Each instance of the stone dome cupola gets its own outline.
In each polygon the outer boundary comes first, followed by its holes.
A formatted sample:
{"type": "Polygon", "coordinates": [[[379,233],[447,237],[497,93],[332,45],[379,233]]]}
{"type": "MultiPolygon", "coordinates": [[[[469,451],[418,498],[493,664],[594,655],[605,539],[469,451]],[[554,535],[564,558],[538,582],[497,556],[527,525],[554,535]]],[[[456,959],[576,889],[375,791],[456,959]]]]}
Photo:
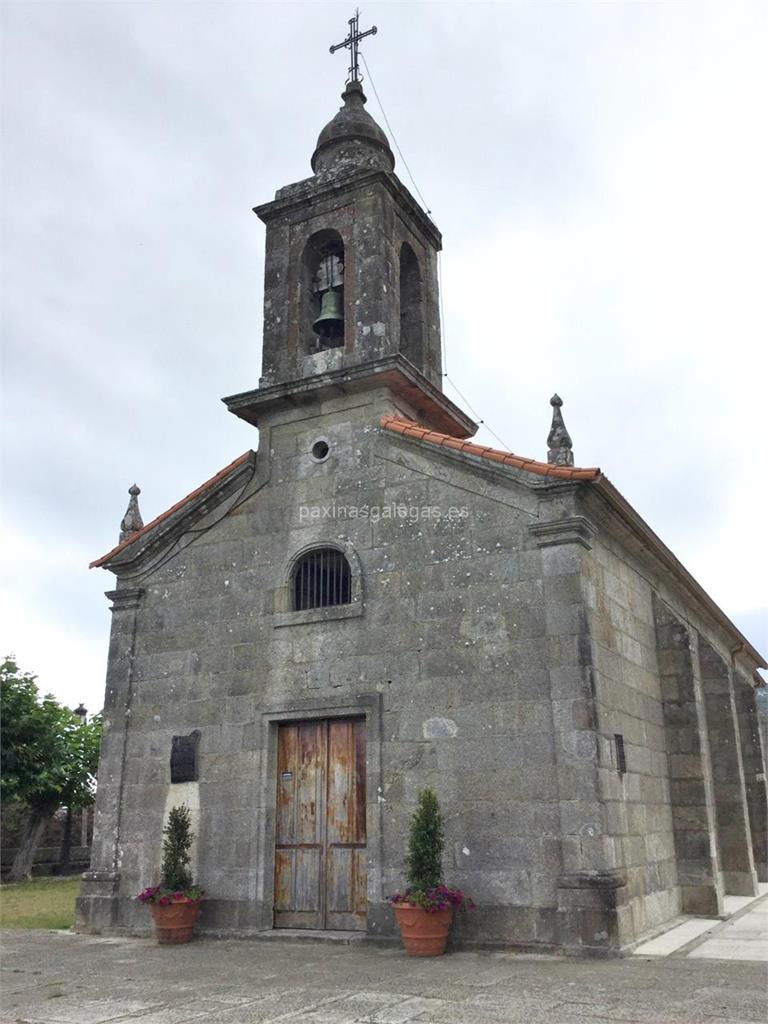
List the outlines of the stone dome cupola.
{"type": "Polygon", "coordinates": [[[335,174],[357,169],[372,169],[394,171],[395,159],[384,132],[369,113],[364,109],[366,98],[360,81],[354,80],[348,83],[342,96],[345,104],[320,133],[311,163],[314,174],[335,174]]]}

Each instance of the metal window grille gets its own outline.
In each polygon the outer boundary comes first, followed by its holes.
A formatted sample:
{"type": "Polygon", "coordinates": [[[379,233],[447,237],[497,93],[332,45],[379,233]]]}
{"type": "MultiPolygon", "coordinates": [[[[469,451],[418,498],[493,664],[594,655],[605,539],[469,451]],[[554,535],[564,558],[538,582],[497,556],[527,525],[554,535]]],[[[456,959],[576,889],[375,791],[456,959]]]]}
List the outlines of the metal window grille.
{"type": "Polygon", "coordinates": [[[626,763],[626,759],[624,742],[624,738],[622,734],[614,734],[616,754],[616,759],[617,769],[620,774],[625,774],[627,769],[626,763]]]}
{"type": "Polygon", "coordinates": [[[311,550],[301,557],[296,567],[294,575],[294,610],[298,611],[347,604],[351,602],[351,575],[349,563],[343,553],[331,548],[311,550]]]}

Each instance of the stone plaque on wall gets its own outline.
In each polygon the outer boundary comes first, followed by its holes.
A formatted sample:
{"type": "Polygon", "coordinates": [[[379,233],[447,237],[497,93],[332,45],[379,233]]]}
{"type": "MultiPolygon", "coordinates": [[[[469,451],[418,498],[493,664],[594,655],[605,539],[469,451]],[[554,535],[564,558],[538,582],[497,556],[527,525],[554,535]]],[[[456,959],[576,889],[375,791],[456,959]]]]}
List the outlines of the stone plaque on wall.
{"type": "Polygon", "coordinates": [[[171,769],[171,783],[181,783],[198,781],[198,744],[200,736],[200,730],[194,730],[187,736],[173,736],[170,765],[171,769]]]}

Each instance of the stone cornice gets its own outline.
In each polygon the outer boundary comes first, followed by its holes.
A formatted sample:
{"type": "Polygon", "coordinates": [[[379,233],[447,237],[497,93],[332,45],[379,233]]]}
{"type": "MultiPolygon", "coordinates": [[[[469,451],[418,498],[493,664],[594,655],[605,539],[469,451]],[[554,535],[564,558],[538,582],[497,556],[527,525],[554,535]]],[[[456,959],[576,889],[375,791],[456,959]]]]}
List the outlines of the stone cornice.
{"type": "Polygon", "coordinates": [[[387,387],[414,408],[423,423],[459,438],[474,436],[478,426],[403,356],[397,354],[321,374],[267,386],[247,392],[226,397],[222,399],[230,412],[256,426],[259,418],[264,412],[284,406],[317,401],[347,393],[352,394],[383,387],[387,387]]]}
{"type": "Polygon", "coordinates": [[[145,592],[143,588],[124,588],[105,592],[105,596],[112,602],[111,611],[135,610],[138,607],[145,592]]]}
{"type": "Polygon", "coordinates": [[[309,178],[279,191],[274,200],[252,208],[264,224],[286,215],[297,208],[305,208],[308,201],[316,201],[354,192],[373,183],[382,184],[401,208],[405,210],[417,224],[420,230],[438,252],[442,247],[442,237],[439,230],[411,194],[394,173],[381,170],[370,170],[339,178],[329,178],[324,180],[320,177],[309,178]]]}
{"type": "Polygon", "coordinates": [[[587,518],[580,516],[571,516],[556,520],[534,523],[528,526],[529,532],[534,536],[539,547],[543,547],[576,543],[588,549],[592,547],[592,538],[598,533],[596,528],[587,518]]]}

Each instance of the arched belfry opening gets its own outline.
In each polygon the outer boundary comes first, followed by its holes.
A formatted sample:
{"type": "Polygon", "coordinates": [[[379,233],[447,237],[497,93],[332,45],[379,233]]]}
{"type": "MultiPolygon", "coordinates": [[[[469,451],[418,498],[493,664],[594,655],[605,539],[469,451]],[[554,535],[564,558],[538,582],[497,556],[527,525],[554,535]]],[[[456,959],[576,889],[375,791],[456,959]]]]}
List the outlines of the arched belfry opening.
{"type": "Polygon", "coordinates": [[[312,235],[305,245],[302,257],[302,276],[300,302],[300,332],[304,351],[313,352],[343,346],[345,329],[344,316],[344,245],[340,234],[332,229],[325,229],[312,235]]]}
{"type": "Polygon", "coordinates": [[[417,257],[409,244],[404,242],[401,247],[399,261],[400,315],[400,352],[417,368],[423,370],[424,356],[424,320],[422,276],[417,257]]]}

